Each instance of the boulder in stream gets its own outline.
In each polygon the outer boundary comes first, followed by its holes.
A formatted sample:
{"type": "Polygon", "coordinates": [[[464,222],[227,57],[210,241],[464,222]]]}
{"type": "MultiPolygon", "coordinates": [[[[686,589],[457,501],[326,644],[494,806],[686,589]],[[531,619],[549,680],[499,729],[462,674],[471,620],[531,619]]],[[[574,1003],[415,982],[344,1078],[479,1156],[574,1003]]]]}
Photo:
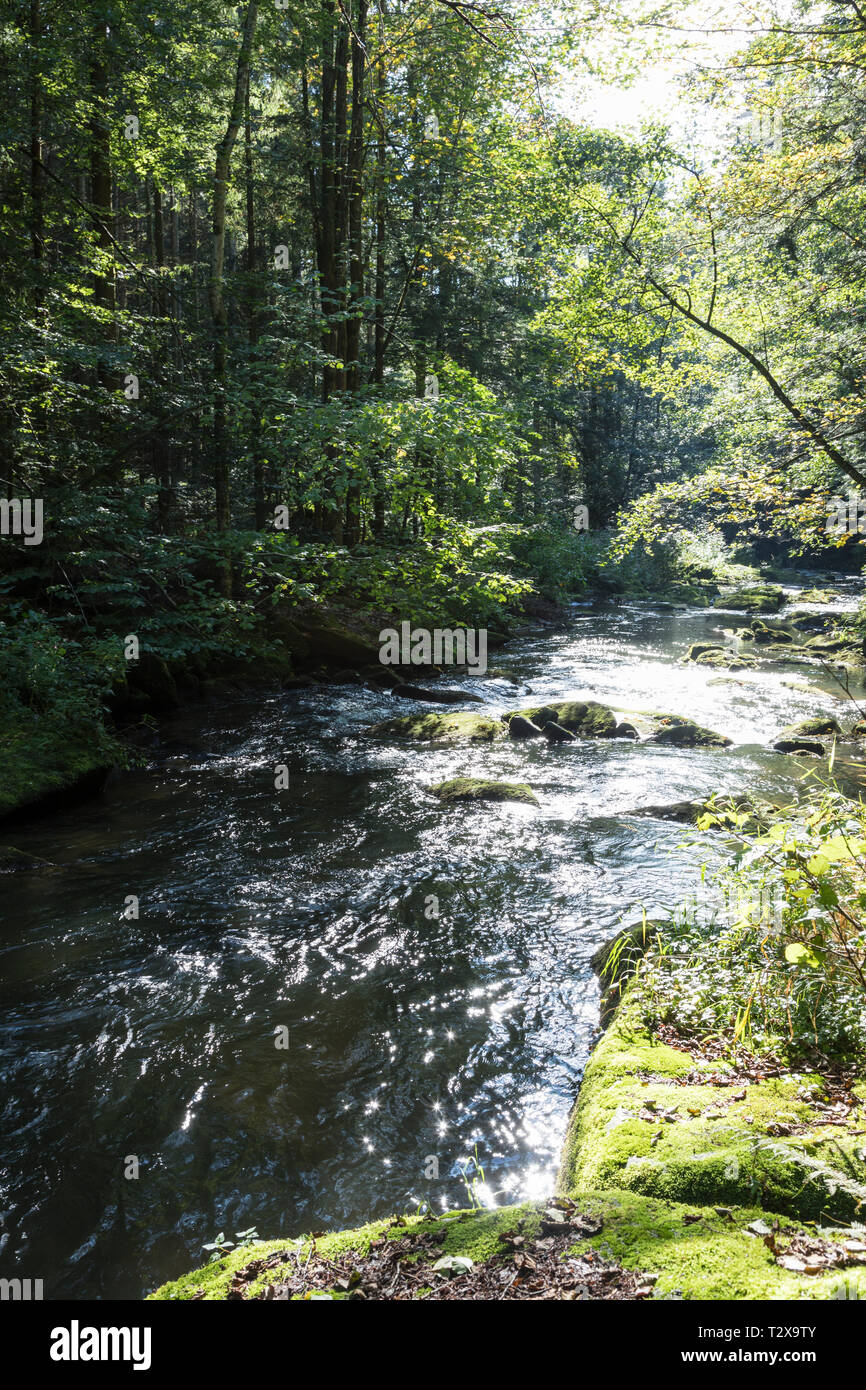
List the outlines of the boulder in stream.
{"type": "Polygon", "coordinates": [[[511,801],[539,806],[538,800],[531,788],[526,784],[521,784],[464,777],[458,777],[432,787],[430,791],[446,805],[461,802],[502,802],[511,801]]]}
{"type": "Polygon", "coordinates": [[[694,659],[695,664],[712,668],[729,670],[734,672],[751,670],[755,668],[755,662],[752,656],[737,653],[726,647],[719,646],[704,651],[694,659]]]}
{"type": "Polygon", "coordinates": [[[551,744],[567,743],[576,741],[576,736],[566,728],[554,722],[550,722],[544,725],[543,734],[544,738],[551,744]]]}
{"type": "Polygon", "coordinates": [[[58,866],[54,863],[8,845],[0,845],[0,873],[26,871],[44,871],[56,869],[58,866]]]}
{"type": "Polygon", "coordinates": [[[402,698],[409,698],[424,702],[447,704],[471,703],[484,704],[483,698],[475,694],[453,689],[429,689],[407,684],[401,684],[393,687],[393,695],[402,698]]]}
{"type": "Polygon", "coordinates": [[[829,716],[824,715],[804,720],[789,726],[781,731],[779,738],[813,738],[817,736],[831,736],[841,737],[843,731],[837,720],[829,716]]]}
{"type": "Polygon", "coordinates": [[[798,601],[806,603],[826,605],[835,603],[839,595],[832,590],[828,589],[813,588],[802,590],[798,596],[798,601]]]}
{"type": "MultiPolygon", "coordinates": [[[[531,720],[522,715],[518,714],[513,716],[508,725],[508,734],[510,738],[517,740],[525,740],[542,736],[542,728],[531,720]]],[[[549,726],[545,725],[545,729],[549,726]]]]}
{"type": "Polygon", "coordinates": [[[732,740],[726,736],[718,734],[699,725],[695,721],[677,716],[658,716],[658,726],[647,741],[651,743],[673,746],[683,748],[703,748],[726,747],[731,745],[732,740]]]}
{"type": "Polygon", "coordinates": [[[505,737],[506,732],[501,722],[487,716],[465,711],[446,714],[419,714],[385,720],[370,728],[367,734],[388,738],[404,739],[418,742],[429,741],[436,743],[491,742],[505,737]]]}
{"type": "Polygon", "coordinates": [[[788,754],[811,754],[817,756],[824,756],[825,752],[824,745],[817,740],[803,739],[792,737],[788,738],[780,738],[771,745],[775,751],[788,754]]]}
{"type": "Polygon", "coordinates": [[[826,751],[820,740],[821,737],[841,737],[842,728],[834,718],[826,716],[820,716],[785,727],[771,745],[775,751],[792,754],[812,754],[823,756],[826,751]]]}
{"type": "Polygon", "coordinates": [[[696,825],[705,814],[720,817],[733,813],[741,817],[744,812],[750,817],[746,823],[750,829],[761,828],[768,824],[773,815],[780,810],[777,804],[763,801],[750,795],[720,797],[714,801],[688,800],[666,804],[641,806],[624,813],[630,817],[647,818],[684,824],[696,825]]]}
{"type": "Polygon", "coordinates": [[[569,700],[536,707],[510,711],[500,716],[508,724],[517,714],[529,720],[543,731],[545,724],[554,723],[582,738],[614,738],[618,721],[612,710],[596,701],[569,700]]]}
{"type": "Polygon", "coordinates": [[[783,606],[785,599],[783,590],[779,586],[755,584],[738,588],[716,598],[713,606],[718,609],[759,613],[776,613],[783,606]]]}

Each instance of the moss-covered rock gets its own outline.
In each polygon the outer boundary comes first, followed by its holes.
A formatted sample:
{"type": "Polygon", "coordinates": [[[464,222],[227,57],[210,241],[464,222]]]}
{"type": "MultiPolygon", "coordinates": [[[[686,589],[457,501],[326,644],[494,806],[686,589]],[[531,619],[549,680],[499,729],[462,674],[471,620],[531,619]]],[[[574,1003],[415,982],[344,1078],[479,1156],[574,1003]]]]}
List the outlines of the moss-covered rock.
{"type": "Polygon", "coordinates": [[[23,871],[35,872],[52,870],[58,867],[51,861],[35,856],[9,845],[0,845],[0,873],[23,871]]]}
{"type": "Polygon", "coordinates": [[[450,705],[465,704],[483,704],[484,700],[479,696],[456,689],[433,689],[403,683],[392,686],[394,697],[412,699],[421,702],[450,705]]]}
{"type": "Polygon", "coordinates": [[[505,738],[506,732],[500,720],[469,712],[462,711],[446,714],[432,713],[393,718],[379,723],[368,730],[369,735],[416,741],[429,741],[437,743],[481,742],[486,743],[505,738]]]}
{"type": "Polygon", "coordinates": [[[838,596],[833,590],[827,589],[814,588],[804,590],[797,596],[800,602],[815,604],[831,604],[836,602],[838,596]]]}
{"type": "Polygon", "coordinates": [[[648,739],[649,742],[683,748],[698,748],[725,747],[731,745],[732,739],[708,730],[689,719],[678,716],[661,716],[658,721],[658,726],[648,739]]]}
{"type": "Polygon", "coordinates": [[[795,645],[797,640],[794,633],[780,623],[769,624],[762,620],[754,620],[744,637],[750,635],[752,640],[759,645],[780,645],[784,646],[795,645]]]}
{"type": "Polygon", "coordinates": [[[632,809],[625,813],[629,816],[656,819],[694,825],[707,815],[722,816],[730,811],[742,817],[744,812],[749,819],[738,821],[739,828],[751,830],[765,828],[780,809],[777,805],[749,795],[722,798],[718,800],[688,800],[671,803],[653,804],[632,809]]]}
{"type": "Polygon", "coordinates": [[[716,647],[701,653],[694,661],[697,665],[729,670],[733,672],[744,671],[755,669],[754,659],[749,655],[744,655],[723,647],[716,647]]]}
{"type": "Polygon", "coordinates": [[[771,585],[754,585],[742,587],[721,595],[714,600],[714,607],[728,610],[761,613],[775,613],[784,605],[784,591],[779,587],[771,585]]]}
{"type": "Polygon", "coordinates": [[[690,645],[685,660],[691,662],[695,662],[702,656],[709,653],[724,653],[730,656],[732,654],[719,643],[698,642],[690,645]]]}
{"type": "Polygon", "coordinates": [[[835,624],[836,619],[834,615],[828,614],[819,614],[796,610],[789,614],[787,621],[788,628],[799,634],[824,632],[830,630],[835,624]]]}
{"type": "Polygon", "coordinates": [[[611,1025],[589,1060],[565,1144],[560,1182],[562,1191],[620,1188],[651,1197],[703,1206],[757,1204],[772,1212],[812,1221],[847,1222],[859,1216],[866,1197],[866,1180],[862,1163],[853,1163],[857,1141],[826,1125],[809,1101],[801,1100],[802,1080],[776,1078],[740,1085],[733,1076],[729,1087],[718,1083],[719,1066],[655,1040],[645,1024],[638,980],[631,983],[611,1025]]]}
{"type": "Polygon", "coordinates": [[[546,723],[555,723],[581,738],[612,738],[616,736],[617,720],[612,710],[596,701],[576,701],[572,700],[510,711],[502,715],[502,720],[509,723],[516,716],[521,716],[542,729],[546,723]]]}
{"type": "Polygon", "coordinates": [[[841,737],[842,729],[837,720],[828,716],[816,716],[788,726],[779,733],[779,739],[815,738],[821,736],[832,736],[841,737]]]}
{"type": "Polygon", "coordinates": [[[499,717],[503,723],[510,725],[512,719],[519,717],[525,719],[540,729],[550,722],[557,722],[557,710],[555,706],[549,705],[532,706],[517,710],[507,711],[499,717]]]}
{"type": "MultiPolygon", "coordinates": [[[[514,715],[508,723],[508,733],[510,738],[516,740],[524,740],[542,737],[542,728],[522,715],[514,715]]],[[[554,725],[545,724],[545,729],[554,725]]]]}
{"type": "Polygon", "coordinates": [[[550,722],[545,725],[543,731],[543,735],[547,742],[553,744],[569,743],[576,741],[576,736],[568,730],[556,723],[550,722]]]}
{"type": "Polygon", "coordinates": [[[4,731],[4,765],[0,788],[0,818],[24,811],[47,812],[100,793],[114,766],[123,764],[126,755],[118,740],[95,720],[90,728],[54,726],[34,732],[30,727],[7,727],[4,731]]]}
{"type": "Polygon", "coordinates": [[[446,804],[461,802],[504,802],[508,801],[519,802],[538,806],[538,801],[532,789],[526,784],[513,783],[464,777],[458,777],[432,787],[430,791],[446,804]]]}

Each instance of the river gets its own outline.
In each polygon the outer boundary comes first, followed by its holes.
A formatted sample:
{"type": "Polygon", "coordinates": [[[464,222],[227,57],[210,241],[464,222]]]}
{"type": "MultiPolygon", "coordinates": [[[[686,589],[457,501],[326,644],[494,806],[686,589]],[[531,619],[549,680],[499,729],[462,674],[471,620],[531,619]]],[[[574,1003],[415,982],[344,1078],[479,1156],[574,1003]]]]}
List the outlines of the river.
{"type": "Polygon", "coordinates": [[[551,1189],[567,1118],[598,1024],[598,992],[589,957],[626,919],[673,910],[698,889],[702,850],[685,848],[682,825],[628,816],[633,809],[721,791],[795,793],[814,764],[771,752],[766,744],[783,725],[819,711],[850,717],[829,679],[780,668],[736,675],[680,664],[688,646],[725,626],[719,612],[626,602],[575,604],[566,628],[517,640],[494,657],[517,678],[463,680],[493,711],[586,695],[615,707],[684,714],[735,740],[728,750],[684,750],[623,741],[434,747],[370,739],[370,724],[420,707],[355,685],[266,694],[191,708],[166,723],[153,764],[117,779],[100,799],[1,834],[0,838],[62,867],[4,876],[0,901],[4,1052],[2,1274],[44,1279],[46,1298],[133,1298],[203,1261],[202,1243],[252,1227],[264,1238],[348,1226],[395,1211],[468,1204],[461,1168],[476,1153],[485,1173],[475,1198],[489,1204],[540,1196],[551,1189]],[[429,785],[464,773],[530,782],[542,804],[441,807],[429,785]],[[274,790],[274,767],[289,767],[289,789],[274,790]],[[817,680],[812,696],[783,682],[817,680]],[[139,898],[138,919],[123,915],[130,896],[139,898]]]}

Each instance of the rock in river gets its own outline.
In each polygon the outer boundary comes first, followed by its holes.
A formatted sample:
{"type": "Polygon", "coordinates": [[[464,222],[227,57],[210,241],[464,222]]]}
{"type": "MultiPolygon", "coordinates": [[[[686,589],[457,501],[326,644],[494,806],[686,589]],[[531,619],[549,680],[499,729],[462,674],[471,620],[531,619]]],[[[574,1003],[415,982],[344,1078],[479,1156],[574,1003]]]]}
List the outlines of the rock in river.
{"type": "Polygon", "coordinates": [[[576,741],[574,734],[557,723],[550,722],[545,725],[543,731],[543,736],[551,743],[560,743],[576,741]]]}
{"type": "Polygon", "coordinates": [[[483,698],[477,695],[458,690],[448,689],[429,689],[407,684],[403,684],[393,687],[393,695],[403,698],[409,698],[426,702],[446,704],[474,703],[483,704],[483,698]]]}
{"type": "Polygon", "coordinates": [[[706,729],[691,720],[675,716],[664,716],[655,732],[651,734],[647,742],[686,748],[728,747],[733,741],[729,738],[706,729]]]}
{"type": "MultiPolygon", "coordinates": [[[[519,714],[512,717],[508,725],[508,733],[510,738],[517,740],[523,740],[542,736],[542,728],[531,720],[519,714]]],[[[548,726],[545,724],[545,733],[548,726]]]]}
{"type": "Polygon", "coordinates": [[[616,736],[617,718],[609,708],[595,701],[575,701],[571,700],[543,706],[510,711],[503,715],[502,719],[509,723],[517,714],[527,719],[543,731],[545,724],[555,723],[570,732],[584,738],[612,738],[616,736]]]}
{"type": "Polygon", "coordinates": [[[716,598],[713,606],[718,609],[763,613],[777,613],[784,603],[784,593],[780,587],[769,585],[755,585],[740,588],[716,598]]]}
{"type": "Polygon", "coordinates": [[[495,802],[514,801],[538,806],[538,800],[529,785],[494,781],[463,777],[458,777],[432,787],[431,791],[445,804],[460,802],[473,802],[488,801],[495,802]]]}
{"type": "Polygon", "coordinates": [[[389,719],[374,726],[367,731],[370,735],[436,743],[479,742],[491,742],[505,737],[506,732],[501,722],[495,719],[470,712],[456,712],[449,714],[420,714],[389,719]]]}

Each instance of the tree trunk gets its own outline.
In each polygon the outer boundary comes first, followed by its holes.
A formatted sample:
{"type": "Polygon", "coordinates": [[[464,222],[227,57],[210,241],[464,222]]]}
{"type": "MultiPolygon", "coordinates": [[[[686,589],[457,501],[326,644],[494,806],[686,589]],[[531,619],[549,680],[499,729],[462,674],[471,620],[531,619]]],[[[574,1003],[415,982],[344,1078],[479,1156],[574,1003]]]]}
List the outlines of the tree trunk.
{"type": "MultiPolygon", "coordinates": [[[[90,124],[91,199],[96,223],[96,241],[98,260],[94,278],[94,297],[96,305],[108,315],[108,322],[101,335],[109,342],[116,339],[114,316],[116,299],[112,228],[113,224],[112,185],[108,107],[108,63],[107,58],[108,30],[105,20],[101,19],[95,25],[93,31],[93,51],[90,69],[90,94],[92,106],[90,124]]],[[[111,385],[107,361],[100,359],[97,371],[99,382],[106,387],[111,385]]]]}
{"type": "MultiPolygon", "coordinates": [[[[360,387],[360,341],[361,313],[360,304],[364,291],[363,224],[364,174],[364,93],[366,50],[366,27],[368,0],[358,0],[356,17],[351,44],[352,66],[352,114],[348,163],[348,180],[349,301],[346,329],[347,389],[354,394],[360,387]]],[[[346,503],[346,542],[350,547],[360,543],[362,495],[359,486],[352,484],[348,489],[346,503]]]]}
{"type": "MultiPolygon", "coordinates": [[[[258,11],[257,0],[248,0],[236,66],[233,102],[225,133],[217,149],[214,169],[211,270],[209,284],[209,301],[214,334],[213,376],[214,386],[213,450],[216,523],[219,532],[225,532],[230,524],[230,482],[227,440],[226,373],[228,324],[223,282],[226,248],[226,210],[231,161],[244,113],[244,104],[258,11]]],[[[223,587],[225,592],[231,591],[230,571],[225,567],[223,587]]]]}

